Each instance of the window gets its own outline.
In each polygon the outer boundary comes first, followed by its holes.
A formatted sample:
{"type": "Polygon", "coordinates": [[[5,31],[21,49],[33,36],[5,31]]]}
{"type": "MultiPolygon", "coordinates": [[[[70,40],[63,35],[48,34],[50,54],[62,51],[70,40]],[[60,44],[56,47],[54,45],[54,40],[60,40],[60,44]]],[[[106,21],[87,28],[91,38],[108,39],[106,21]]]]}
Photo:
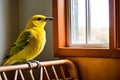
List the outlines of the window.
{"type": "MultiPolygon", "coordinates": [[[[54,48],[54,52],[55,56],[63,57],[68,56],[74,56],[95,57],[105,57],[120,58],[120,36],[120,27],[119,29],[120,21],[120,1],[118,0],[97,0],[98,1],[107,1],[100,4],[102,5],[105,4],[109,7],[106,7],[105,12],[106,10],[105,15],[107,14],[106,18],[107,17],[109,17],[105,20],[106,22],[104,26],[107,26],[103,28],[107,28],[106,35],[109,35],[103,39],[105,40],[99,40],[101,39],[96,40],[91,38],[96,36],[91,36],[95,34],[91,33],[94,31],[94,27],[91,25],[94,25],[94,19],[91,14],[97,14],[97,12],[94,13],[91,8],[96,5],[94,5],[93,6],[93,2],[94,0],[83,0],[83,3],[85,3],[85,4],[78,3],[80,2],[76,2],[76,4],[81,4],[80,6],[85,6],[83,10],[83,11],[74,14],[80,15],[76,18],[79,18],[81,13],[83,16],[81,17],[85,19],[81,19],[84,20],[83,23],[79,23],[79,24],[79,26],[85,24],[83,30],[84,36],[82,36],[82,39],[77,39],[76,37],[76,40],[70,41],[69,33],[70,29],[70,25],[72,25],[73,24],[69,24],[71,20],[68,17],[70,6],[68,5],[72,3],[68,3],[69,0],[53,0],[53,18],[54,16],[53,25],[53,34],[54,48]],[[98,44],[99,47],[99,44],[108,45],[107,47],[109,46],[109,48],[104,48],[96,47],[91,48],[89,47],[81,47],[77,46],[77,47],[67,45],[70,43],[68,42],[71,42],[75,44],[77,43],[78,44],[98,44]],[[87,2],[87,5],[86,2],[84,2],[84,1],[88,1],[87,2]],[[91,17],[89,16],[87,15],[91,15],[91,17]],[[90,4],[88,5],[88,2],[90,4]],[[85,29],[88,28],[90,29],[85,29]],[[87,26],[86,24],[87,22],[87,26]]],[[[76,32],[70,35],[78,34],[79,33],[75,31],[76,32]]],[[[96,20],[98,24],[100,24],[99,20],[96,20]]],[[[73,0],[75,1],[82,1],[82,0],[73,0]]],[[[71,27],[72,31],[75,29],[71,27]]],[[[98,16],[94,18],[99,18],[99,16],[98,16]]],[[[77,35],[76,35],[72,37],[79,36],[77,35]]],[[[80,30],[76,28],[75,30],[80,30]]],[[[103,7],[105,6],[101,6],[100,8],[103,7]]],[[[103,35],[102,37],[105,35],[101,34],[103,35]]],[[[95,3],[96,4],[97,4],[97,2],[95,3]]],[[[78,25],[78,24],[74,24],[77,25],[78,25]]],[[[100,5],[99,3],[98,5],[100,5]]],[[[96,7],[98,8],[100,7],[96,7]]],[[[96,15],[92,15],[94,16],[96,15]]],[[[98,26],[97,28],[99,28],[98,26]]],[[[72,33],[71,31],[70,33],[72,33]]],[[[74,21],[74,18],[73,19],[74,21]]],[[[103,33],[103,30],[102,31],[103,33]]]]}
{"type": "Polygon", "coordinates": [[[108,49],[109,43],[109,0],[68,0],[68,7],[69,13],[67,14],[69,19],[69,26],[68,26],[70,30],[69,33],[70,36],[69,41],[69,46],[73,46],[86,47],[90,47],[88,48],[95,47],[93,48],[100,47],[98,48],[102,47],[105,48],[107,47],[108,49]]]}

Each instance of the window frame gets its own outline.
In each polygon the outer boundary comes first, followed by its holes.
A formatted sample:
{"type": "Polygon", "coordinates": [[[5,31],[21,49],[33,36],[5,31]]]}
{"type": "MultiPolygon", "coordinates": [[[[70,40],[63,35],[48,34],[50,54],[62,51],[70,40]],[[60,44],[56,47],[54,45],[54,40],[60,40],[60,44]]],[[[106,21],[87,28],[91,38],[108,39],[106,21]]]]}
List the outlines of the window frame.
{"type": "Polygon", "coordinates": [[[54,19],[53,22],[53,34],[54,50],[54,55],[58,57],[100,57],[104,58],[102,57],[120,58],[120,48],[118,48],[118,44],[117,46],[119,40],[118,33],[119,35],[120,31],[117,31],[119,25],[118,23],[120,22],[119,20],[120,16],[119,15],[120,11],[119,7],[120,1],[118,0],[109,0],[109,6],[110,4],[109,10],[110,8],[109,13],[110,11],[109,17],[110,15],[109,19],[110,21],[109,36],[110,34],[109,39],[109,49],[105,49],[101,48],[103,49],[95,48],[86,48],[72,47],[68,47],[67,43],[69,39],[68,38],[68,32],[67,34],[68,27],[66,27],[70,25],[67,24],[68,22],[66,14],[67,16],[67,8],[68,10],[66,0],[52,0],[53,14],[54,19]]]}

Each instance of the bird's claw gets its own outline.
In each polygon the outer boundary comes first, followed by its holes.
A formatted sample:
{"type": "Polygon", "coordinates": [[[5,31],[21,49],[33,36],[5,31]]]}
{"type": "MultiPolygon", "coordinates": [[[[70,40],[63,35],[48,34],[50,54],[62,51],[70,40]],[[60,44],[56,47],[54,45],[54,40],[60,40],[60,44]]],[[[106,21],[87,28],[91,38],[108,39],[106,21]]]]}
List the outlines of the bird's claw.
{"type": "MultiPolygon", "coordinates": [[[[30,60],[33,62],[37,63],[37,69],[39,69],[41,65],[39,61],[34,60],[30,60]]],[[[31,62],[29,61],[27,61],[25,62],[29,65],[29,69],[32,70],[32,66],[33,66],[31,62]]]]}
{"type": "Polygon", "coordinates": [[[32,70],[32,66],[33,66],[31,62],[30,61],[26,61],[27,65],[28,64],[30,71],[32,70]]]}
{"type": "Polygon", "coordinates": [[[39,61],[35,61],[33,62],[37,63],[37,69],[39,69],[41,65],[39,61]]]}

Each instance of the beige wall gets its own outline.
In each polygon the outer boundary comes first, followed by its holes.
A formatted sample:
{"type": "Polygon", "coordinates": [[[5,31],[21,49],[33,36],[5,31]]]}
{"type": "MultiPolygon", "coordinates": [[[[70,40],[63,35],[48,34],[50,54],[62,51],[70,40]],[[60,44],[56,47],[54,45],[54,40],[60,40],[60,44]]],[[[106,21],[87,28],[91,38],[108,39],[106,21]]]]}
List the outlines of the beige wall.
{"type": "Polygon", "coordinates": [[[80,80],[120,80],[120,59],[116,59],[102,58],[89,58],[75,57],[77,58],[73,57],[75,58],[67,58],[73,61],[76,65],[79,71],[80,80]]]}

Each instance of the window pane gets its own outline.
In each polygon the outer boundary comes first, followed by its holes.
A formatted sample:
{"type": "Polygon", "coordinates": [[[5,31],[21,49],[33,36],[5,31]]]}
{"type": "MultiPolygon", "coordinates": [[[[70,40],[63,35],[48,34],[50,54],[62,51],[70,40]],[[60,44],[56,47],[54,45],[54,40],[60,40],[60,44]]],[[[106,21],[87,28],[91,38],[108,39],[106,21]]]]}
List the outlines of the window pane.
{"type": "Polygon", "coordinates": [[[85,0],[71,0],[71,34],[72,36],[71,37],[72,41],[71,39],[73,45],[74,44],[79,44],[77,43],[83,44],[84,42],[84,45],[86,41],[85,37],[86,39],[85,35],[86,37],[85,29],[86,31],[85,27],[86,29],[85,25],[86,27],[85,22],[85,0]]]}
{"type": "Polygon", "coordinates": [[[90,40],[89,38],[89,43],[93,43],[91,44],[97,43],[101,43],[99,44],[106,43],[104,44],[109,43],[109,8],[108,4],[109,2],[108,1],[110,0],[90,0],[90,9],[89,7],[90,11],[90,30],[91,28],[89,35],[90,33],[90,38],[89,36],[90,40]]]}
{"type": "Polygon", "coordinates": [[[71,24],[70,31],[70,39],[71,43],[69,44],[86,44],[84,45],[89,44],[108,44],[109,42],[109,0],[67,0],[70,1],[70,26],[71,24]]]}

